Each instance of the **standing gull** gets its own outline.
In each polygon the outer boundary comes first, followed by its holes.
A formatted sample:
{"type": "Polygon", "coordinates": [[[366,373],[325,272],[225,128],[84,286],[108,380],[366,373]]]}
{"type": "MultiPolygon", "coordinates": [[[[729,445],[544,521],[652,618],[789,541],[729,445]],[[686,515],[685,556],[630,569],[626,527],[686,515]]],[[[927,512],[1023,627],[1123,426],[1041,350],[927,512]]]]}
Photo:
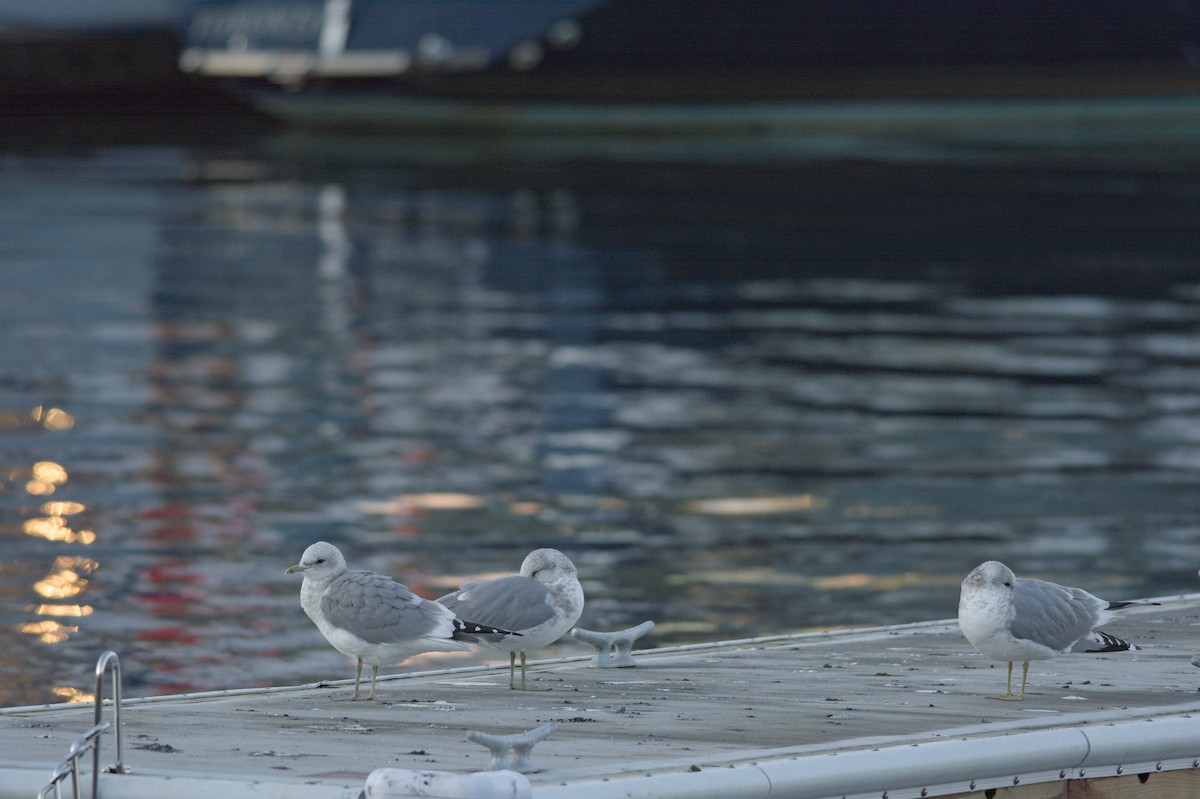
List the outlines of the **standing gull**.
{"type": "Polygon", "coordinates": [[[971,645],[988,657],[1008,664],[1007,690],[998,700],[1023,700],[1030,661],[1073,651],[1104,652],[1135,650],[1139,647],[1095,628],[1111,619],[1115,610],[1131,605],[1157,603],[1109,602],[1080,589],[1035,579],[1016,578],[1011,569],[997,561],[988,561],[973,569],[962,582],[958,615],[960,629],[971,645]],[[1013,661],[1023,661],[1021,690],[1019,696],[1011,692],[1013,661]]]}
{"type": "Polygon", "coordinates": [[[349,571],[342,553],[331,543],[319,541],[306,548],[299,563],[286,569],[284,573],[302,572],[301,606],[326,639],[339,651],[357,660],[353,700],[359,699],[359,685],[363,663],[369,664],[372,670],[370,699],[374,699],[378,666],[399,663],[416,654],[434,651],[472,650],[468,644],[489,636],[512,635],[507,631],[461,621],[449,608],[419,596],[386,575],[360,570],[349,571]]]}
{"type": "Polygon", "coordinates": [[[553,643],[573,627],[582,613],[584,597],[575,566],[568,557],[556,549],[545,548],[534,550],[524,559],[519,574],[468,582],[452,593],[437,600],[459,616],[466,616],[480,623],[518,632],[520,637],[489,638],[487,643],[510,650],[510,689],[517,689],[515,682],[515,657],[520,653],[521,675],[520,690],[526,690],[526,653],[553,643]]]}

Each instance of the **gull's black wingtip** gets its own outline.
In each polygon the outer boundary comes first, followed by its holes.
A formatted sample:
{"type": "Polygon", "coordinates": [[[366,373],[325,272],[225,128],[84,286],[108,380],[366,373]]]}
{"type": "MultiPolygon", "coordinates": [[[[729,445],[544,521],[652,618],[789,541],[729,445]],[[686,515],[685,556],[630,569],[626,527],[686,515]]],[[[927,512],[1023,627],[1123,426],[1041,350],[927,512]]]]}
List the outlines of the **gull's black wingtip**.
{"type": "Polygon", "coordinates": [[[477,642],[484,638],[492,636],[521,636],[519,632],[510,631],[455,618],[453,622],[454,628],[452,639],[470,642],[477,642]]]}
{"type": "Polygon", "coordinates": [[[1138,646],[1100,630],[1093,630],[1093,634],[1104,645],[1098,648],[1084,650],[1085,653],[1100,653],[1124,651],[1139,650],[1138,646]]]}

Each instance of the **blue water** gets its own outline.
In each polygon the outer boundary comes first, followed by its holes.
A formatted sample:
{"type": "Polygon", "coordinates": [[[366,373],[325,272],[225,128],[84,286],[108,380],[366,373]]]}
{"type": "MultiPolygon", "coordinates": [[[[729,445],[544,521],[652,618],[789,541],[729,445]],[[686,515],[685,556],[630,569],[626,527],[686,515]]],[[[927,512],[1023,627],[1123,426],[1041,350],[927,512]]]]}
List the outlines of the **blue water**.
{"type": "MultiPolygon", "coordinates": [[[[282,573],[318,537],[337,542],[353,565],[388,572],[430,597],[466,579],[515,569],[530,548],[555,545],[578,563],[588,598],[582,625],[603,630],[656,620],[648,645],[954,616],[959,579],[979,561],[999,557],[1019,572],[1077,584],[1113,598],[1192,592],[1200,577],[1200,162],[1187,150],[1148,154],[978,153],[912,161],[832,158],[766,163],[514,159],[474,146],[265,134],[211,143],[23,143],[0,150],[0,640],[0,705],[28,704],[85,697],[98,653],[120,652],[130,696],[349,677],[352,665],[326,645],[298,607],[298,581],[282,573]]],[[[463,662],[441,655],[412,661],[416,667],[463,662]]],[[[546,654],[582,652],[568,643],[546,654]]]]}

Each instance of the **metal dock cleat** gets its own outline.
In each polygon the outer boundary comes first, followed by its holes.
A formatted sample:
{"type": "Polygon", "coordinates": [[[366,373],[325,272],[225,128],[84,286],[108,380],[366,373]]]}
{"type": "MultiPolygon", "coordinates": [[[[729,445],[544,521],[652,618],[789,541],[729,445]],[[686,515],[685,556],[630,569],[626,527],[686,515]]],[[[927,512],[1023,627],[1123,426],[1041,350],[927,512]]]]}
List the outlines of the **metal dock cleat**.
{"type": "Polygon", "coordinates": [[[639,625],[620,631],[605,633],[576,627],[571,630],[572,636],[595,647],[597,653],[591,665],[598,668],[615,668],[632,667],[637,666],[632,656],[632,648],[635,641],[643,635],[653,629],[656,624],[652,621],[648,620],[639,625]]]}
{"type": "Polygon", "coordinates": [[[557,723],[550,722],[539,727],[522,733],[506,735],[496,735],[472,730],[467,732],[466,739],[487,747],[492,755],[492,760],[488,767],[489,770],[512,770],[523,774],[537,771],[530,760],[530,756],[533,746],[550,735],[557,727],[557,723]]]}

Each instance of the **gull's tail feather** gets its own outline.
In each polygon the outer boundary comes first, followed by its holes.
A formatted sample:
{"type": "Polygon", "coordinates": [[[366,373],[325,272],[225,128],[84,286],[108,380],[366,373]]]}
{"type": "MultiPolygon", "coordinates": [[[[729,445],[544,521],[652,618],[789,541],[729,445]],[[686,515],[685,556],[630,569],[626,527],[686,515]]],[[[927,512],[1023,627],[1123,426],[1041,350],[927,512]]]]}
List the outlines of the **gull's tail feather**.
{"type": "Polygon", "coordinates": [[[1136,651],[1142,648],[1131,643],[1100,630],[1093,630],[1091,634],[1086,638],[1094,643],[1101,644],[1100,648],[1093,648],[1085,649],[1084,652],[1091,653],[1101,653],[1123,651],[1136,651]]]}

